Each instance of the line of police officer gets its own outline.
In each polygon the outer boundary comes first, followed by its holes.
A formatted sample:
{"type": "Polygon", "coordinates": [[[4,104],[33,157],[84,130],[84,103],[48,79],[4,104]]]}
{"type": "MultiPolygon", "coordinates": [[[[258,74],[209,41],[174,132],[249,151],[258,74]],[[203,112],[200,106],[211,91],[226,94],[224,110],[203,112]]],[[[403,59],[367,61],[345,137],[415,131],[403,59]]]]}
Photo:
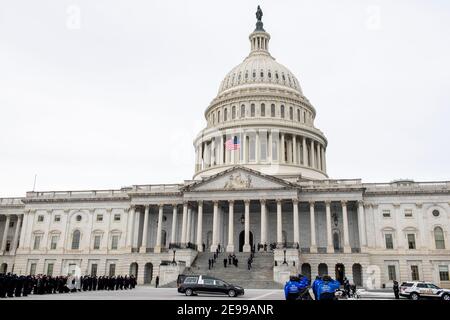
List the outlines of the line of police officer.
{"type": "Polygon", "coordinates": [[[7,274],[0,274],[0,298],[28,296],[30,294],[50,294],[83,291],[112,290],[121,290],[134,289],[136,285],[136,279],[133,275],[129,276],[90,276],[88,275],[79,277],[70,275],[68,276],[58,276],[54,277],[45,275],[18,275],[9,273],[7,274]]]}

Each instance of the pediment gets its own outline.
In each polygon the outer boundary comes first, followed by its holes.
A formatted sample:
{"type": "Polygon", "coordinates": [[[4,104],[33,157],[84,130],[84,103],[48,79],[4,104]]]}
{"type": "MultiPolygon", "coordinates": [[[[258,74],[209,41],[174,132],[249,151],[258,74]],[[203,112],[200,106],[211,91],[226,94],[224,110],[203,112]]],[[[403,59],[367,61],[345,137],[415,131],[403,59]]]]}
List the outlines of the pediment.
{"type": "Polygon", "coordinates": [[[242,167],[234,167],[207,178],[206,179],[195,183],[187,188],[190,191],[204,191],[223,190],[221,191],[230,190],[244,190],[267,189],[280,189],[293,186],[292,184],[281,179],[271,176],[263,174],[257,171],[242,167]]]}

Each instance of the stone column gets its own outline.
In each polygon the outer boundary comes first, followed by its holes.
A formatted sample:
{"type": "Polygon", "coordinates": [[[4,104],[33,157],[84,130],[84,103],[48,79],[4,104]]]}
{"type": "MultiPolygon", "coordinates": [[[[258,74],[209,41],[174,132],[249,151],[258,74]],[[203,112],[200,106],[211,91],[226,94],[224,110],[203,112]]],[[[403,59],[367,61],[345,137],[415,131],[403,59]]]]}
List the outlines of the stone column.
{"type": "Polygon", "coordinates": [[[267,154],[267,158],[269,163],[272,163],[272,132],[269,128],[268,133],[268,141],[267,154]]]}
{"type": "Polygon", "coordinates": [[[310,201],[310,221],[311,235],[311,239],[310,252],[312,253],[316,253],[317,251],[316,239],[315,220],[315,203],[314,201],[310,201]]]}
{"type": "Polygon", "coordinates": [[[265,199],[261,199],[260,201],[261,211],[261,244],[263,244],[263,245],[267,243],[267,224],[266,205],[266,201],[265,199]]]}
{"type": "Polygon", "coordinates": [[[146,250],[148,241],[148,228],[149,210],[149,205],[145,205],[144,222],[143,230],[142,243],[140,248],[140,252],[145,254],[146,250]]]}
{"type": "MultiPolygon", "coordinates": [[[[133,244],[132,242],[133,236],[135,209],[135,205],[131,205],[128,216],[127,235],[127,241],[126,246],[128,250],[131,250],[133,244]]],[[[93,214],[93,219],[95,219],[94,215],[93,214]]]]}
{"type": "Polygon", "coordinates": [[[212,243],[210,249],[211,252],[215,252],[218,246],[218,201],[213,201],[213,219],[212,238],[212,243]]]}
{"type": "Polygon", "coordinates": [[[173,204],[172,205],[173,212],[172,217],[172,222],[171,239],[171,243],[174,244],[176,243],[176,239],[177,221],[177,204],[175,203],[173,204]]]}
{"type": "Polygon", "coordinates": [[[281,246],[282,242],[282,200],[280,199],[275,200],[277,201],[277,245],[278,247],[281,246]]]}
{"type": "Polygon", "coordinates": [[[303,155],[303,166],[308,166],[308,158],[307,149],[306,138],[304,137],[302,137],[302,141],[303,155]]]}
{"type": "Polygon", "coordinates": [[[332,238],[331,216],[331,201],[325,201],[326,207],[326,222],[327,242],[327,253],[334,253],[334,250],[332,238]]]}
{"type": "Polygon", "coordinates": [[[343,218],[343,222],[344,242],[344,253],[351,253],[351,249],[349,241],[348,219],[347,212],[347,201],[341,201],[342,206],[343,218]]]}
{"type": "Polygon", "coordinates": [[[15,253],[18,246],[18,243],[20,231],[22,219],[22,215],[20,214],[19,213],[17,223],[15,231],[14,238],[12,246],[12,250],[10,250],[10,251],[15,253]]]}
{"type": "Polygon", "coordinates": [[[197,245],[197,250],[201,252],[203,252],[203,244],[202,235],[203,215],[203,202],[199,200],[198,205],[197,225],[197,237],[196,241],[197,245]]]}
{"type": "Polygon", "coordinates": [[[163,213],[164,204],[159,204],[158,221],[157,230],[156,243],[154,251],[155,253],[159,253],[161,252],[162,234],[163,213]]]}
{"type": "Polygon", "coordinates": [[[215,138],[214,136],[211,140],[211,165],[214,166],[216,161],[215,138]]]}
{"type": "Polygon", "coordinates": [[[249,212],[250,206],[250,200],[244,200],[245,208],[245,239],[243,248],[243,252],[249,252],[251,251],[250,242],[250,216],[249,212]]]}
{"type": "Polygon", "coordinates": [[[363,248],[367,247],[367,242],[365,224],[364,201],[358,201],[358,227],[359,233],[360,247],[363,248]]]}
{"type": "Polygon", "coordinates": [[[281,135],[280,152],[280,161],[281,163],[285,163],[285,135],[283,132],[281,135]]]}
{"type": "Polygon", "coordinates": [[[188,209],[187,213],[186,230],[186,237],[185,242],[187,243],[191,242],[191,237],[192,219],[192,210],[189,206],[188,209]]]}
{"type": "Polygon", "coordinates": [[[323,172],[327,173],[326,172],[326,162],[325,151],[325,147],[322,147],[322,158],[323,172]]]}
{"type": "Polygon", "coordinates": [[[228,201],[229,205],[228,224],[228,244],[226,248],[227,253],[228,252],[234,252],[234,207],[234,203],[233,199],[228,201]]]}
{"type": "Polygon", "coordinates": [[[293,150],[293,163],[296,164],[297,164],[297,142],[296,137],[294,134],[292,138],[293,150]]]}
{"type": "Polygon", "coordinates": [[[10,219],[10,215],[6,215],[6,220],[5,225],[2,242],[1,247],[1,248],[0,252],[3,252],[4,253],[6,249],[6,245],[7,237],[9,230],[10,219]]]}
{"type": "Polygon", "coordinates": [[[224,145],[225,144],[224,139],[222,133],[220,136],[220,142],[219,155],[219,159],[218,164],[221,165],[222,165],[224,161],[223,162],[224,145]]]}
{"type": "Polygon", "coordinates": [[[23,250],[26,246],[26,237],[28,228],[28,222],[29,218],[30,210],[26,210],[28,211],[24,211],[23,218],[22,228],[21,229],[19,241],[19,249],[23,250]]]}
{"type": "Polygon", "coordinates": [[[294,237],[294,244],[296,245],[300,243],[299,236],[299,220],[298,203],[298,199],[293,199],[293,219],[294,237]]]}
{"type": "Polygon", "coordinates": [[[312,168],[316,168],[315,161],[315,154],[314,147],[315,149],[315,144],[314,140],[311,140],[310,145],[311,161],[311,166],[312,168]]]}
{"type": "Polygon", "coordinates": [[[256,131],[255,136],[255,159],[256,163],[259,163],[260,161],[260,142],[259,131],[256,131]]]}
{"type": "Polygon", "coordinates": [[[243,142],[242,140],[243,146],[243,161],[244,163],[248,163],[248,152],[247,135],[245,131],[243,133],[243,142]]]}
{"type": "Polygon", "coordinates": [[[317,166],[318,170],[322,171],[321,152],[320,153],[321,147],[320,143],[318,143],[317,148],[317,166]]]}
{"type": "Polygon", "coordinates": [[[187,218],[188,206],[188,202],[184,202],[183,205],[182,223],[182,227],[181,242],[182,245],[186,245],[186,230],[187,218]]]}

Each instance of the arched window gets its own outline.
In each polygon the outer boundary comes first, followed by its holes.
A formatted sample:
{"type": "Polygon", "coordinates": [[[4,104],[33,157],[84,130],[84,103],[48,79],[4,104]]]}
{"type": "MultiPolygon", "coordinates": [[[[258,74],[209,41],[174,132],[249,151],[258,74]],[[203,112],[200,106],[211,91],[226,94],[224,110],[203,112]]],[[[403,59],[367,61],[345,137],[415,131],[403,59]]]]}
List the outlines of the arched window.
{"type": "Polygon", "coordinates": [[[265,117],[265,104],[263,104],[265,103],[261,104],[261,110],[260,108],[261,117],[265,117]]]}
{"type": "Polygon", "coordinates": [[[275,106],[273,103],[271,106],[271,117],[275,117],[275,106]]]}
{"type": "Polygon", "coordinates": [[[283,118],[285,117],[285,112],[284,105],[281,105],[280,108],[280,117],[283,118]]]}
{"type": "Polygon", "coordinates": [[[300,113],[300,109],[297,109],[297,121],[300,122],[301,120],[300,113]]]}
{"type": "Polygon", "coordinates": [[[227,121],[227,108],[224,109],[224,115],[223,113],[224,117],[224,121],[227,121]]]}
{"type": "Polygon", "coordinates": [[[293,120],[293,109],[291,106],[289,109],[289,116],[290,120],[293,120]]]}
{"type": "Polygon", "coordinates": [[[80,243],[80,235],[81,235],[79,230],[75,230],[73,233],[72,240],[72,244],[71,248],[74,250],[75,250],[79,249],[80,243]]]}
{"type": "Polygon", "coordinates": [[[217,121],[219,124],[221,119],[220,118],[220,111],[218,111],[217,121]]]}
{"type": "Polygon", "coordinates": [[[236,108],[234,105],[232,108],[232,119],[234,120],[236,117],[236,108]]]}
{"type": "Polygon", "coordinates": [[[243,118],[245,117],[245,105],[241,105],[240,113],[240,117],[243,118]]]}
{"type": "Polygon", "coordinates": [[[435,243],[436,249],[445,249],[445,242],[443,230],[441,227],[435,227],[434,230],[435,243]]]}
{"type": "Polygon", "coordinates": [[[251,117],[255,117],[255,104],[251,104],[251,117]]]}

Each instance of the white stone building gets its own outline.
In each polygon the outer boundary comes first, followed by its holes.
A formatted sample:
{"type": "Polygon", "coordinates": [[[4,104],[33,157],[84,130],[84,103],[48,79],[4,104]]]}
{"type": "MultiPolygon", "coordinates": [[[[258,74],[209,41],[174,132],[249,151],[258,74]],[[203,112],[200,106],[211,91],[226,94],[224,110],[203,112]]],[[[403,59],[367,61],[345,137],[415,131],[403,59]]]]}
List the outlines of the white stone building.
{"type": "Polygon", "coordinates": [[[336,180],[328,178],[326,166],[327,138],[314,124],[316,110],[303,94],[298,80],[287,68],[275,61],[268,51],[270,37],[259,19],[256,29],[250,36],[251,51],[244,61],[229,72],[221,83],[218,94],[204,112],[207,125],[194,140],[196,154],[194,179],[179,184],[139,185],[113,190],[28,192],[25,197],[0,199],[0,272],[64,274],[78,269],[87,274],[137,274],[139,283],[147,283],[156,275],[170,279],[186,266],[190,265],[203,250],[214,251],[219,244],[228,252],[248,252],[253,244],[276,244],[272,259],[277,262],[274,274],[275,281],[284,274],[283,259],[297,271],[314,276],[327,273],[342,279],[344,275],[358,285],[379,287],[392,285],[392,280],[427,280],[443,286],[449,286],[450,246],[448,235],[450,224],[450,182],[428,182],[398,181],[384,184],[364,183],[359,180],[336,180]],[[230,138],[241,146],[236,151],[225,148],[230,138]],[[179,262],[175,270],[165,263],[174,259],[179,262]]]}

